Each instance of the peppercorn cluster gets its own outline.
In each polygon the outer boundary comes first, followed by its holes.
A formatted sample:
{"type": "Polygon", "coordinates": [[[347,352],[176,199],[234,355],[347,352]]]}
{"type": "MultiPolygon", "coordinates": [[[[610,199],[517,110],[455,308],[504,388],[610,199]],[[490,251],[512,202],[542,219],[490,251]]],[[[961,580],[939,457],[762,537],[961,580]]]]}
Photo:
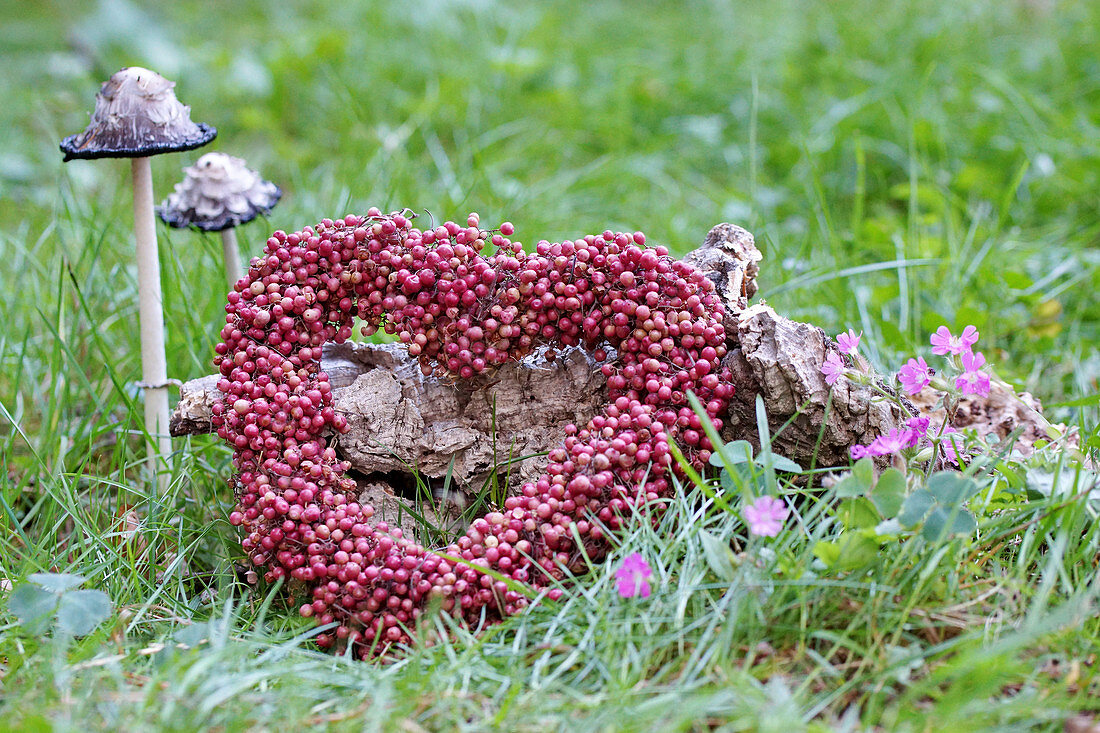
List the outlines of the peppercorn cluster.
{"type": "Polygon", "coordinates": [[[494,231],[481,230],[476,213],[465,222],[418,229],[407,211],[386,215],[373,208],[364,215],[328,220],[294,233],[276,232],[228,297],[226,322],[216,349],[222,399],[213,407],[216,432],[233,447],[238,505],[229,520],[243,530],[243,550],[269,581],[279,578],[302,580],[312,596],[300,612],[333,629],[316,637],[322,647],[351,645],[364,658],[412,641],[418,616],[435,606],[471,625],[496,620],[523,609],[532,593],[606,555],[612,538],[637,507],[669,495],[673,439],[694,464],[706,462],[711,449],[699,416],[687,404],[687,391],[694,391],[717,429],[733,388],[721,361],[726,349],[721,306],[712,282],[659,247],[647,247],[644,235],[610,232],[559,243],[540,241],[531,254],[509,239],[515,228],[507,222],[494,231]],[[563,444],[551,451],[545,475],[511,495],[501,507],[475,520],[453,546],[429,551],[383,522],[372,522],[373,507],[357,502],[356,487],[326,436],[347,429],[346,419],[334,409],[332,387],[320,364],[323,343],[349,339],[357,316],[366,335],[381,328],[405,342],[426,375],[470,379],[541,347],[582,346],[594,352],[608,381],[609,406],[583,427],[568,425],[563,444]]]}

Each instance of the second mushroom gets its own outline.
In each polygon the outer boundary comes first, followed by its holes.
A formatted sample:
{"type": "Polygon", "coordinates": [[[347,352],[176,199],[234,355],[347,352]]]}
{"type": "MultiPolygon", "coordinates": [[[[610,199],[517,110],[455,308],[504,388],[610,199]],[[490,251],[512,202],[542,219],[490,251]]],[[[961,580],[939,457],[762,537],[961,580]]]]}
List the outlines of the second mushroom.
{"type": "Polygon", "coordinates": [[[158,209],[158,214],[168,225],[176,228],[193,227],[202,231],[221,233],[227,280],[231,289],[244,273],[234,228],[270,211],[280,199],[282,192],[278,186],[264,179],[255,171],[248,168],[244,160],[221,152],[213,152],[203,155],[194,165],[184,169],[185,176],[158,209]]]}

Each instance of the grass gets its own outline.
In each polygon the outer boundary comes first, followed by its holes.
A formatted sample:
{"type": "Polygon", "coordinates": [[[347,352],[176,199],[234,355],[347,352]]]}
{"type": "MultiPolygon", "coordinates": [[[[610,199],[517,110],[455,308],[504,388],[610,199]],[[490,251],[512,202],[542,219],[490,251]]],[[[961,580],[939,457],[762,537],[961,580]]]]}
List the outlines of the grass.
{"type": "MultiPolygon", "coordinates": [[[[996,461],[977,476],[976,536],[931,541],[904,533],[830,568],[814,550],[858,533],[836,490],[800,496],[801,521],[774,541],[749,541],[740,520],[708,497],[751,489],[754,477],[715,475],[676,494],[657,529],[640,528],[562,600],[475,635],[436,622],[437,643],[387,663],[363,664],[316,653],[282,592],[251,589],[238,578],[239,545],[229,524],[228,451],[211,437],[178,440],[170,490],[157,498],[139,476],[143,445],[127,166],[117,161],[61,163],[57,141],[83,128],[97,84],[122,65],[145,64],[173,78],[196,119],[219,127],[215,148],[242,156],[287,191],[271,218],[241,231],[242,246],[253,253],[271,231],[375,206],[514,221],[524,243],[611,229],[637,230],[683,254],[723,219],[749,227],[765,252],[761,294],[780,311],[836,332],[854,326],[879,370],[895,369],[939,325],[976,324],[999,375],[1051,405],[1054,418],[1079,427],[1084,450],[1097,458],[1100,258],[1100,71],[1094,57],[1100,8],[1072,2],[869,3],[604,2],[235,3],[231,6],[101,3],[11,4],[0,10],[6,72],[0,82],[0,443],[0,577],[17,584],[33,572],[77,572],[110,597],[117,613],[87,637],[27,633],[6,608],[0,613],[0,725],[18,729],[482,729],[1057,730],[1075,710],[1096,711],[1098,554],[1096,476],[1047,450],[1034,461],[996,461]],[[616,559],[640,550],[655,568],[653,597],[620,600],[612,588],[616,559]]],[[[224,305],[217,238],[160,228],[171,377],[207,374],[224,305]]],[[[163,197],[197,153],[158,158],[153,165],[157,195],[163,197]]]]}

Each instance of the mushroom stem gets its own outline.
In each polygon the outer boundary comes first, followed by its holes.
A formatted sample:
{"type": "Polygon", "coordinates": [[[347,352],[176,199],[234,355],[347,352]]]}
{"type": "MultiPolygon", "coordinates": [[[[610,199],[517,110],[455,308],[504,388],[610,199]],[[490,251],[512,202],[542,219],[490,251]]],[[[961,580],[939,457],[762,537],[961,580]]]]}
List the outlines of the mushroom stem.
{"type": "Polygon", "coordinates": [[[231,290],[238,280],[243,276],[244,272],[242,265],[237,238],[235,232],[232,228],[226,228],[221,231],[221,235],[226,273],[229,286],[231,290]]]}
{"type": "Polygon", "coordinates": [[[156,477],[158,489],[162,494],[167,486],[166,461],[172,450],[169,432],[169,418],[163,310],[159,263],[154,220],[153,192],[150,161],[148,157],[132,158],[134,215],[139,298],[139,318],[142,354],[142,377],[144,384],[145,427],[149,437],[147,445],[147,459],[150,472],[156,477]]]}

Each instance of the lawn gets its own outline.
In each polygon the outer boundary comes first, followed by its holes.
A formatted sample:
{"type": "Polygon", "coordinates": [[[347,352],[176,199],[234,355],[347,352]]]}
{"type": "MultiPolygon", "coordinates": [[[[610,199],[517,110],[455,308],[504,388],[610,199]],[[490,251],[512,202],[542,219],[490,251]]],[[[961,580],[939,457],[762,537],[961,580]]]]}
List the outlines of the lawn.
{"type": "MultiPolygon", "coordinates": [[[[437,641],[374,664],[323,654],[308,639],[316,632],[278,588],[246,584],[232,510],[230,450],[212,435],[177,439],[167,494],[145,482],[129,166],[118,160],[60,162],[59,140],[84,128],[99,84],[123,65],[145,65],[171,78],[194,119],[219,128],[212,148],[240,156],[285,190],[276,210],[238,232],[246,255],[257,254],[273,229],[292,231],[325,217],[408,206],[427,217],[513,222],[523,243],[634,229],[681,255],[698,246],[712,225],[727,220],[752,230],[763,253],[760,296],[781,313],[836,333],[854,327],[873,368],[888,375],[927,347],[936,327],[978,326],[983,350],[1001,378],[1042,400],[1052,420],[1076,428],[1086,457],[1100,454],[1100,102],[1100,5],[1050,0],[948,3],[530,2],[430,0],[384,3],[141,3],[105,0],[95,3],[9,3],[0,8],[0,262],[0,583],[18,586],[32,573],[75,573],[111,600],[107,620],[75,638],[63,619],[22,625],[0,589],[0,726],[19,730],[370,729],[393,730],[1061,730],[1066,718],[1100,711],[1098,473],[1054,445],[1027,459],[992,454],[971,469],[976,531],[943,539],[903,531],[835,559],[855,531],[851,499],[762,471],[716,471],[682,484],[656,528],[640,521],[609,560],[569,587],[564,597],[475,634],[436,618],[423,632],[437,641]],[[754,486],[798,496],[799,518],[775,538],[752,537],[738,514],[713,498],[754,486]],[[614,568],[635,551],[653,566],[650,598],[620,598],[614,568]]],[[[170,377],[188,379],[210,373],[225,304],[219,239],[158,224],[170,377]]],[[[201,151],[153,158],[155,194],[161,200],[201,151]]]]}

